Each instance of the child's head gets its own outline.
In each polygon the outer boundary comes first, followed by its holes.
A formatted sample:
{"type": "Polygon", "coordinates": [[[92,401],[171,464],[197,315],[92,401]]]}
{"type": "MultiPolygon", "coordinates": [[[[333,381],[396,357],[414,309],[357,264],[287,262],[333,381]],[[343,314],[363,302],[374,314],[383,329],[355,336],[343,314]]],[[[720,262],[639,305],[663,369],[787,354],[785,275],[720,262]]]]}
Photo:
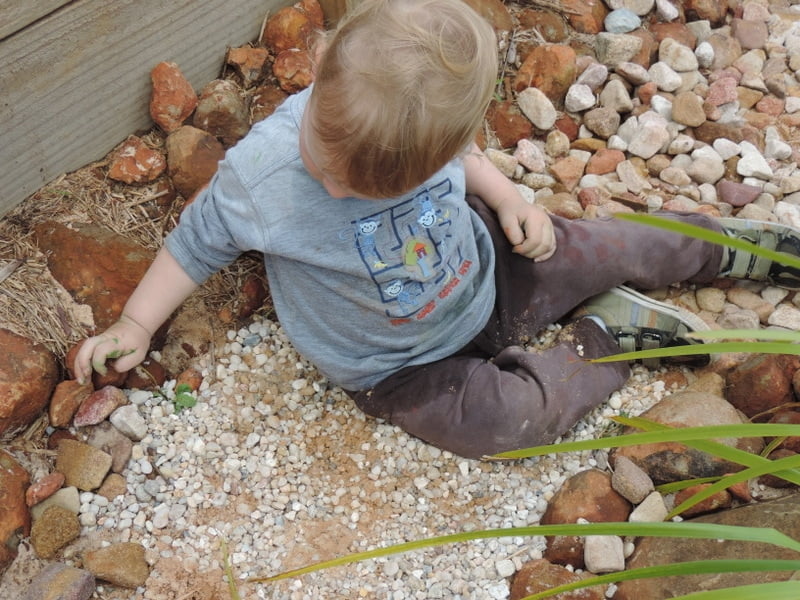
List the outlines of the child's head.
{"type": "Polygon", "coordinates": [[[491,26],[462,0],[365,0],[347,15],[329,37],[318,67],[304,125],[312,137],[324,163],[315,165],[327,174],[333,174],[338,185],[362,196],[376,198],[397,196],[419,185],[465,149],[475,138],[494,88],[497,70],[497,42],[491,26]]]}

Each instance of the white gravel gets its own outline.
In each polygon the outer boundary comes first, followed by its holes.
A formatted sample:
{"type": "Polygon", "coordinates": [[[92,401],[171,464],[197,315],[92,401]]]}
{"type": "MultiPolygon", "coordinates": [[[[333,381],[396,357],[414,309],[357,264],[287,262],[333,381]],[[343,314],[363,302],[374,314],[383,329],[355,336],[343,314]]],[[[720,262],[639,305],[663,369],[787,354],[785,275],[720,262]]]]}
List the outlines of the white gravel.
{"type": "MultiPolygon", "coordinates": [[[[353,552],[469,530],[526,526],[537,523],[553,494],[567,477],[580,470],[604,464],[605,453],[577,453],[504,463],[467,460],[418,441],[393,426],[365,417],[340,390],[330,388],[326,381],[292,349],[278,323],[257,320],[247,329],[228,333],[228,342],[214,362],[207,356],[201,362],[206,375],[196,407],[175,414],[169,399],[138,390],[128,394],[147,423],[148,432],[135,446],[126,474],[129,493],[110,502],[92,493],[81,493],[81,521],[85,534],[112,529],[117,540],[141,542],[147,549],[150,563],[175,555],[202,572],[222,565],[221,538],[227,542],[234,571],[241,578],[264,576],[353,552]]],[[[477,541],[371,560],[269,585],[239,582],[241,597],[296,600],[325,598],[450,599],[499,600],[509,597],[508,577],[527,560],[542,557],[544,538],[519,536],[477,541]]],[[[597,437],[610,424],[606,417],[621,411],[640,412],[664,397],[664,383],[639,367],[626,387],[578,424],[571,435],[577,439],[597,437]]],[[[168,600],[165,595],[148,588],[135,591],[131,599],[168,600]]]]}

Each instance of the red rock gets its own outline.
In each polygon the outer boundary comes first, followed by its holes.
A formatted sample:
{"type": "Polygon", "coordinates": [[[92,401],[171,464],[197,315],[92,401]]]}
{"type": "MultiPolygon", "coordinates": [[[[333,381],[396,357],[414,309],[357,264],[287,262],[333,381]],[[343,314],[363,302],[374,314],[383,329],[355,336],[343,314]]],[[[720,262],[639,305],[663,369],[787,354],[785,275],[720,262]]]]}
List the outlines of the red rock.
{"type": "Polygon", "coordinates": [[[800,358],[788,355],[753,355],[727,376],[726,396],[728,401],[748,417],[753,417],[789,402],[793,401],[792,379],[800,364],[800,358]]]}
{"type": "Polygon", "coordinates": [[[718,182],[716,186],[717,192],[720,200],[736,207],[742,207],[754,201],[760,195],[762,190],[758,187],[723,179],[718,182]]]}
{"type": "Polygon", "coordinates": [[[96,327],[102,331],[117,321],[127,300],[154,258],[154,253],[133,241],[100,226],[74,223],[70,227],[51,221],[34,226],[39,248],[47,255],[48,268],[55,278],[77,301],[91,306],[96,327]]]}
{"type": "Polygon", "coordinates": [[[687,22],[698,20],[710,20],[712,27],[716,27],[721,26],[724,22],[727,11],[727,3],[721,2],[717,0],[682,0],[687,22]]]}
{"type": "Polygon", "coordinates": [[[658,88],[656,83],[651,81],[644,84],[638,87],[636,92],[637,98],[641,101],[642,105],[649,106],[654,95],[658,92],[658,88]]]}
{"type": "Polygon", "coordinates": [[[625,153],[619,150],[606,148],[602,148],[593,154],[586,165],[586,174],[596,174],[600,175],[610,173],[615,171],[618,164],[626,159],[625,153]]]}
{"type": "Polygon", "coordinates": [[[27,490],[25,496],[27,506],[31,507],[50,497],[58,490],[62,487],[65,481],[65,476],[59,472],[55,471],[34,482],[27,490]]]}
{"type": "Polygon", "coordinates": [[[225,151],[222,145],[214,136],[197,128],[189,126],[183,126],[171,133],[168,137],[166,143],[169,173],[176,188],[184,198],[189,198],[196,191],[208,183],[217,170],[219,161],[224,157],[225,151]]]}
{"type": "Polygon", "coordinates": [[[242,96],[242,92],[234,82],[220,79],[212,81],[205,86],[201,91],[193,119],[193,125],[217,137],[226,147],[230,147],[246,135],[250,128],[248,108],[242,96]]]}
{"type": "Polygon", "coordinates": [[[273,74],[278,80],[281,89],[291,94],[306,88],[313,82],[313,77],[311,56],[307,50],[295,49],[288,49],[282,51],[277,55],[273,64],[273,74]]]}
{"type": "Polygon", "coordinates": [[[515,103],[507,101],[503,102],[492,101],[487,112],[487,118],[490,127],[494,132],[501,148],[510,148],[515,146],[519,140],[531,138],[533,131],[533,124],[521,112],[515,103]]]}
{"type": "Polygon", "coordinates": [[[49,418],[51,427],[65,428],[69,426],[75,414],[82,403],[94,392],[94,388],[91,383],[81,384],[75,380],[65,380],[57,384],[50,401],[49,412],[49,418]]]}
{"type": "Polygon", "coordinates": [[[465,2],[486,19],[492,25],[495,30],[502,31],[510,31],[515,27],[511,16],[504,3],[500,0],[465,0],[465,2]]]}
{"type": "Polygon", "coordinates": [[[573,118],[568,115],[558,117],[555,123],[555,128],[565,134],[570,141],[571,142],[577,139],[579,132],[579,125],[573,118]]]}
{"type": "Polygon", "coordinates": [[[1,573],[16,555],[16,549],[20,538],[25,537],[30,533],[31,521],[30,513],[25,500],[25,491],[30,481],[30,477],[28,473],[16,460],[12,455],[4,450],[0,449],[0,548],[6,551],[0,553],[0,571],[1,573]]]}
{"type": "Polygon", "coordinates": [[[550,171],[557,180],[562,183],[567,191],[571,191],[575,189],[584,172],[585,164],[582,160],[572,156],[568,156],[559,160],[550,166],[550,171]]]}
{"type": "MultiPolygon", "coordinates": [[[[515,575],[512,582],[510,593],[510,600],[519,600],[528,596],[551,589],[555,587],[579,581],[591,574],[577,574],[560,565],[555,565],[543,559],[528,561],[515,575]]],[[[581,589],[570,592],[564,592],[553,597],[559,600],[605,600],[604,586],[600,585],[581,589]]]]}
{"type": "Polygon", "coordinates": [[[785,102],[784,100],[771,95],[767,95],[762,98],[756,103],[755,107],[758,112],[764,113],[773,117],[778,117],[783,113],[785,102]]]}
{"type": "MultiPolygon", "coordinates": [[[[800,412],[793,410],[786,409],[778,412],[770,418],[769,423],[800,425],[800,412]]],[[[785,438],[778,447],[796,452],[800,451],[800,436],[792,436],[785,438]]],[[[797,371],[794,378],[796,379],[800,371],[797,371]]]]}
{"type": "Polygon", "coordinates": [[[166,160],[160,152],[149,147],[138,136],[130,136],[113,155],[108,173],[109,178],[129,184],[151,182],[158,178],[166,169],[166,160]]]}
{"type": "Polygon", "coordinates": [[[269,53],[265,48],[248,46],[229,49],[226,58],[226,63],[234,68],[241,78],[244,86],[248,87],[263,76],[265,66],[269,57],[269,53]]]}
{"type": "MultiPolygon", "coordinates": [[[[580,517],[592,523],[626,521],[631,511],[631,504],[611,487],[611,474],[597,469],[590,469],[579,473],[569,478],[551,500],[540,522],[542,525],[575,523],[580,517]]],[[[559,564],[570,564],[577,568],[583,568],[583,543],[580,538],[571,536],[548,537],[548,548],[544,557],[559,564]]]]}
{"type": "Polygon", "coordinates": [[[638,38],[643,42],[640,50],[629,61],[640,65],[647,69],[658,60],[658,52],[659,44],[653,33],[644,28],[640,28],[627,34],[638,38]]]}
{"type": "Polygon", "coordinates": [[[57,429],[48,437],[47,442],[47,448],[50,450],[57,450],[59,445],[62,440],[67,440],[78,441],[75,435],[69,431],[65,429],[57,429]]]}
{"type": "Polygon", "coordinates": [[[150,114],[153,119],[165,132],[169,133],[178,128],[195,109],[197,102],[197,97],[191,85],[185,78],[175,62],[161,62],[154,67],[151,72],[152,90],[150,102],[150,114]]]}
{"type": "Polygon", "coordinates": [[[164,368],[158,361],[148,358],[127,373],[124,383],[124,387],[130,389],[157,390],[163,385],[166,380],[166,372],[164,368]]]}
{"type": "Polygon", "coordinates": [[[609,11],[601,0],[562,0],[561,7],[568,20],[569,24],[577,33],[596,34],[601,32],[604,28],[603,22],[609,11]]]}
{"type": "Polygon", "coordinates": [[[265,283],[265,274],[255,272],[249,274],[244,280],[235,300],[235,312],[236,318],[240,320],[248,318],[257,310],[263,306],[268,296],[268,290],[265,283]]]}
{"type": "Polygon", "coordinates": [[[315,30],[323,28],[322,13],[317,2],[298,3],[292,6],[282,8],[268,19],[262,42],[276,55],[285,50],[294,48],[307,50],[315,30]],[[319,11],[318,15],[313,7],[314,3],[319,11]]]}
{"type": "Polygon", "coordinates": [[[193,391],[197,391],[202,383],[203,379],[203,375],[199,370],[190,367],[180,373],[176,379],[176,387],[182,385],[187,385],[193,391]]]}
{"type": "Polygon", "coordinates": [[[569,30],[566,26],[561,16],[552,11],[529,8],[523,8],[519,13],[518,18],[520,29],[525,30],[535,30],[540,33],[545,42],[554,43],[564,42],[569,36],[569,30]]]}
{"type": "Polygon", "coordinates": [[[546,44],[534,48],[521,65],[513,82],[514,91],[519,92],[529,87],[535,87],[542,91],[557,107],[562,104],[569,87],[575,80],[577,70],[576,63],[576,53],[571,47],[562,45],[546,44]]]}
{"type": "Polygon", "coordinates": [[[275,110],[289,95],[277,86],[270,84],[257,88],[252,97],[251,104],[252,122],[254,123],[263,119],[272,114],[275,110]]]}
{"type": "Polygon", "coordinates": [[[46,407],[57,381],[58,371],[56,357],[44,347],[10,331],[0,328],[0,347],[3,351],[0,355],[0,435],[17,431],[32,423],[46,407]]]}
{"type": "Polygon", "coordinates": [[[692,49],[696,48],[697,37],[693,31],[684,23],[680,21],[665,23],[654,23],[650,25],[649,29],[655,37],[656,42],[659,43],[665,39],[672,39],[692,49]]]}
{"type": "Polygon", "coordinates": [[[127,398],[121,389],[111,386],[107,386],[94,392],[82,403],[73,420],[74,427],[83,427],[89,425],[94,425],[104,420],[116,409],[123,405],[127,404],[127,398]]]}
{"type": "MultiPolygon", "coordinates": [[[[730,507],[732,502],[731,494],[727,490],[722,490],[696,504],[680,513],[684,517],[691,517],[706,513],[713,512],[730,507]]],[[[709,482],[688,487],[678,492],[675,497],[675,507],[687,500],[692,496],[710,487],[709,482]]]]}

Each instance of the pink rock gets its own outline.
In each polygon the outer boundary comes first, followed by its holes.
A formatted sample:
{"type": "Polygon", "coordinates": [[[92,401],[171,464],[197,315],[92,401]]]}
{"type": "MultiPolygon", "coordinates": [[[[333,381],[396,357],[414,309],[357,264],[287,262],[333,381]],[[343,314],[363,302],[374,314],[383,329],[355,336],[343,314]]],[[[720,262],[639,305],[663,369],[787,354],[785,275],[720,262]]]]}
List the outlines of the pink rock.
{"type": "Polygon", "coordinates": [[[89,425],[95,425],[105,420],[114,410],[127,403],[127,399],[123,391],[118,388],[111,386],[108,386],[96,391],[83,402],[77,412],[73,420],[74,427],[83,427],[89,425]]]}
{"type": "Polygon", "coordinates": [[[553,175],[559,182],[561,182],[568,191],[572,191],[577,185],[584,173],[585,163],[581,160],[573,156],[569,156],[554,163],[550,168],[553,175]]]}
{"type": "Polygon", "coordinates": [[[169,133],[181,126],[185,120],[194,110],[197,104],[197,97],[191,85],[174,62],[161,62],[151,70],[152,91],[150,105],[150,114],[154,121],[165,131],[169,133]]]}
{"type": "Polygon", "coordinates": [[[774,117],[780,116],[783,112],[785,101],[772,95],[767,95],[757,102],[755,106],[757,111],[774,117]]]}
{"type": "Polygon", "coordinates": [[[716,188],[720,200],[733,206],[740,207],[744,206],[754,201],[761,194],[761,189],[755,186],[750,185],[727,180],[720,180],[717,184],[716,188]]]}
{"type": "Polygon", "coordinates": [[[166,160],[160,152],[149,147],[138,136],[130,136],[120,147],[113,158],[108,173],[109,178],[129,184],[151,182],[158,178],[166,169],[166,160]]]}
{"type": "Polygon", "coordinates": [[[58,490],[62,487],[65,481],[65,477],[62,473],[55,471],[43,477],[31,485],[26,491],[25,497],[26,503],[29,507],[33,506],[50,497],[58,490]]]}
{"type": "Polygon", "coordinates": [[[708,93],[706,97],[706,102],[714,106],[719,106],[727,103],[736,101],[738,97],[737,87],[738,83],[733,77],[725,77],[715,81],[710,85],[708,93]]]}

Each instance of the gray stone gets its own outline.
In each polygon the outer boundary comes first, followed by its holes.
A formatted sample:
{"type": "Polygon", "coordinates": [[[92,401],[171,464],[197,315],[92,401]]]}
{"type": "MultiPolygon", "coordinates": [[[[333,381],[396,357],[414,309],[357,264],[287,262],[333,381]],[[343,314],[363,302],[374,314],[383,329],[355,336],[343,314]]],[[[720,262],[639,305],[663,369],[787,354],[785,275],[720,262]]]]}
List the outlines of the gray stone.
{"type": "Polygon", "coordinates": [[[601,106],[613,109],[619,113],[625,113],[630,112],[633,108],[633,103],[629,93],[624,83],[618,79],[611,79],[605,86],[599,97],[601,106]]]}
{"type": "Polygon", "coordinates": [[[663,497],[658,491],[651,491],[631,513],[629,517],[629,522],[638,522],[642,523],[655,522],[660,522],[664,520],[668,513],[663,497]]]}
{"type": "Polygon", "coordinates": [[[604,20],[604,24],[606,32],[621,34],[632,32],[641,26],[641,20],[639,16],[628,8],[622,8],[611,11],[604,20]]]}
{"type": "Polygon", "coordinates": [[[147,433],[147,424],[135,405],[130,404],[117,409],[110,415],[109,419],[114,426],[124,435],[135,441],[141,440],[147,433]]]}
{"type": "Polygon", "coordinates": [[[593,535],[586,537],[584,544],[584,560],[587,570],[593,573],[598,574],[621,571],[625,569],[625,561],[622,537],[607,535],[593,535]]]}
{"type": "Polygon", "coordinates": [[[35,575],[25,592],[20,600],[41,600],[45,599],[62,600],[88,600],[95,593],[95,578],[89,571],[54,562],[47,565],[35,575]]]}
{"type": "Polygon", "coordinates": [[[651,66],[648,72],[652,81],[656,83],[658,89],[668,92],[672,92],[678,89],[682,85],[682,80],[679,74],[667,64],[662,61],[658,61],[651,66]]]}
{"type": "Polygon", "coordinates": [[[627,34],[619,34],[604,32],[596,34],[595,41],[595,50],[597,58],[603,65],[613,66],[623,62],[629,62],[642,48],[642,39],[636,36],[627,34]]]}
{"type": "Polygon", "coordinates": [[[695,71],[698,67],[698,60],[692,49],[669,37],[662,40],[660,44],[658,53],[659,61],[663,62],[677,72],[695,71]]]}
{"type": "Polygon", "coordinates": [[[576,83],[569,87],[564,102],[565,109],[569,112],[575,113],[584,111],[593,107],[597,101],[592,90],[588,85],[576,83]]]}

